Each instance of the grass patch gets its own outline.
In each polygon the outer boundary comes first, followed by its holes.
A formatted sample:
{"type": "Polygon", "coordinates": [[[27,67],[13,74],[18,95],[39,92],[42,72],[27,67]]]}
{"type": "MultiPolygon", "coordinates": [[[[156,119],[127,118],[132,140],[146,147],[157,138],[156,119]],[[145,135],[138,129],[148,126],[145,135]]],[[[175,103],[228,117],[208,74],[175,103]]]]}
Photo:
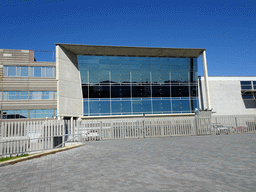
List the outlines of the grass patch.
{"type": "Polygon", "coordinates": [[[21,154],[23,155],[12,157],[8,157],[0,158],[0,162],[8,161],[9,160],[16,159],[22,157],[29,156],[29,154],[21,154]]]}

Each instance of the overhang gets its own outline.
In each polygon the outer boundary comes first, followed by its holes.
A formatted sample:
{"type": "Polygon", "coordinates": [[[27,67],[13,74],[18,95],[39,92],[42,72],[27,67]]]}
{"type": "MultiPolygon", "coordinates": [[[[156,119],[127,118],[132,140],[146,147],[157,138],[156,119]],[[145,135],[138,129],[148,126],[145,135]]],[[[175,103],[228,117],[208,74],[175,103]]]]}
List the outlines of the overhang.
{"type": "Polygon", "coordinates": [[[76,55],[94,55],[115,56],[125,56],[146,57],[168,57],[189,58],[198,58],[202,53],[205,49],[191,48],[166,48],[144,47],[136,47],[114,46],[109,46],[87,45],[67,44],[63,44],[55,43],[56,47],[58,45],[76,55]]]}

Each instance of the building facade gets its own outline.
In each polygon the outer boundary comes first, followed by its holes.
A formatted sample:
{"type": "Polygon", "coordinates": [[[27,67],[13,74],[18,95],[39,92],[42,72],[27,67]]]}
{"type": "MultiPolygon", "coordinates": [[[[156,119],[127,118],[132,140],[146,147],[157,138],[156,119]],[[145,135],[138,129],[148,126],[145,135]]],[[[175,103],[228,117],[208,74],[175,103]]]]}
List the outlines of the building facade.
{"type": "Polygon", "coordinates": [[[88,116],[98,116],[156,114],[193,113],[198,106],[198,92],[197,59],[205,49],[184,49],[162,48],[127,47],[105,46],[78,45],[66,44],[56,44],[56,60],[58,88],[58,116],[69,116],[73,117],[88,116]]]}
{"type": "Polygon", "coordinates": [[[57,115],[57,82],[55,72],[56,74],[56,66],[55,62],[36,62],[34,58],[34,51],[28,50],[20,50],[0,49],[0,103],[1,119],[23,119],[27,118],[34,119],[44,119],[47,117],[51,118],[57,115]]]}
{"type": "MultiPolygon", "coordinates": [[[[211,104],[213,110],[213,115],[256,115],[256,77],[209,77],[208,81],[209,83],[209,88],[211,104]]],[[[205,82],[205,77],[199,77],[199,108],[203,110],[206,108],[206,103],[205,82]]]]}
{"type": "Polygon", "coordinates": [[[115,115],[133,115],[145,113],[146,114],[187,113],[193,113],[198,106],[197,85],[197,58],[176,58],[154,57],[139,57],[117,56],[96,56],[78,55],[78,65],[81,77],[81,83],[83,94],[83,116],[90,116],[115,115]]]}
{"type": "Polygon", "coordinates": [[[0,49],[0,74],[1,78],[0,97],[0,103],[1,119],[41,119],[58,117],[61,118],[79,118],[97,116],[130,116],[147,114],[148,115],[181,114],[194,114],[197,109],[212,110],[211,104],[209,88],[208,84],[198,81],[198,67],[197,58],[202,55],[205,78],[208,79],[205,49],[156,48],[142,47],[98,46],[89,45],[56,44],[56,62],[35,62],[34,51],[28,50],[16,50],[0,49]],[[203,99],[201,99],[198,82],[203,85],[204,94],[203,99]],[[200,99],[203,100],[204,104],[200,103],[200,99]]]}

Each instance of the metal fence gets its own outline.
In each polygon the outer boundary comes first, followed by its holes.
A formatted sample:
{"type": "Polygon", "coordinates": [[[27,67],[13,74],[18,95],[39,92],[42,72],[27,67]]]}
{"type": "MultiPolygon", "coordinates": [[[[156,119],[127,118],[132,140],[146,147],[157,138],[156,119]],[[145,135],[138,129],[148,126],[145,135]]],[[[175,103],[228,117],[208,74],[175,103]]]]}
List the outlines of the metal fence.
{"type": "Polygon", "coordinates": [[[225,134],[244,133],[255,133],[256,127],[256,115],[242,115],[236,116],[232,115],[228,115],[226,116],[212,116],[211,121],[212,128],[212,132],[216,134],[227,133],[225,134]]]}
{"type": "Polygon", "coordinates": [[[0,156],[27,153],[52,149],[58,147],[62,147],[70,144],[74,142],[82,142],[94,140],[120,139],[129,138],[165,137],[166,136],[184,136],[201,135],[243,133],[255,133],[256,125],[256,116],[213,116],[205,117],[189,116],[181,117],[157,117],[114,119],[104,119],[84,120],[72,121],[56,120],[34,121],[8,122],[2,122],[0,132],[0,156]]]}

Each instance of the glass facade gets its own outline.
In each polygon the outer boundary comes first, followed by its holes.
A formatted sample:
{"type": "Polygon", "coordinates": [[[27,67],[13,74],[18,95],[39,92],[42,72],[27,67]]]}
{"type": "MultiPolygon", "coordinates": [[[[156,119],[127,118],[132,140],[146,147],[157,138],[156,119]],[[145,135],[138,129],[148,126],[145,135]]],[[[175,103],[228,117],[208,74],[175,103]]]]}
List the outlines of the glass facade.
{"type": "Polygon", "coordinates": [[[178,58],[156,57],[139,57],[117,56],[86,56],[78,55],[78,63],[81,76],[81,80],[84,100],[83,99],[84,116],[111,115],[152,114],[177,113],[187,113],[194,112],[195,108],[198,108],[198,97],[197,92],[198,88],[197,81],[197,58],[178,58]]]}

